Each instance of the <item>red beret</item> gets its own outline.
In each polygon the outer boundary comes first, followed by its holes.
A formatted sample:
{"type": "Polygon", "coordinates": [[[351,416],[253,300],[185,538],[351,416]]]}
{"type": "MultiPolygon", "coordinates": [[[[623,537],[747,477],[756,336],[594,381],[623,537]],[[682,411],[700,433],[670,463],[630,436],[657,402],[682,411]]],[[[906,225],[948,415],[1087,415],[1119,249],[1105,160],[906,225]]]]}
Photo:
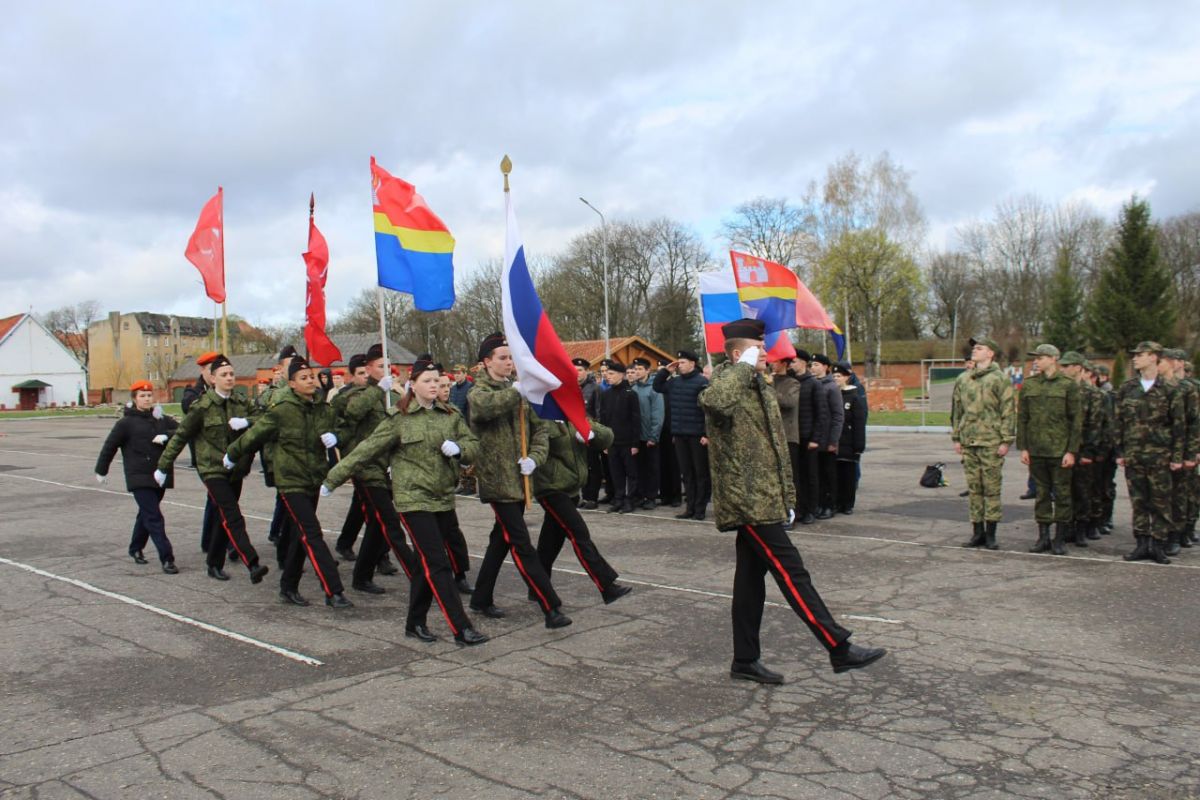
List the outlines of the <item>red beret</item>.
{"type": "Polygon", "coordinates": [[[346,370],[338,368],[333,371],[333,375],[338,376],[346,376],[346,370]]]}
{"type": "Polygon", "coordinates": [[[197,357],[196,362],[198,366],[204,366],[209,364],[218,357],[219,353],[215,352],[207,352],[197,357]]]}
{"type": "Polygon", "coordinates": [[[130,392],[135,393],[139,391],[153,391],[154,388],[152,383],[147,380],[140,380],[134,382],[130,387],[130,392]]]}

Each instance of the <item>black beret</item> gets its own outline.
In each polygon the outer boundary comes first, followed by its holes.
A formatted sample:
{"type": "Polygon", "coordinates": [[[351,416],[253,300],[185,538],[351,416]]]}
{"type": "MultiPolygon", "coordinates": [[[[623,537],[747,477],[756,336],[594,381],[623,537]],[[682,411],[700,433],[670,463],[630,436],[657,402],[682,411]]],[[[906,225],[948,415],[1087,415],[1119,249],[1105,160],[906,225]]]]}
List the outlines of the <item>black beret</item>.
{"type": "Polygon", "coordinates": [[[852,375],[852,367],[847,361],[839,361],[832,365],[832,371],[835,373],[840,373],[846,375],[852,375]]]}
{"type": "Polygon", "coordinates": [[[347,366],[348,370],[351,374],[359,368],[366,366],[368,360],[366,354],[354,354],[348,361],[347,366]]]}
{"type": "Polygon", "coordinates": [[[296,356],[291,359],[287,369],[288,379],[291,380],[297,372],[310,368],[310,365],[304,357],[296,356]]]}
{"type": "Polygon", "coordinates": [[[765,321],[745,318],[721,326],[721,332],[726,339],[765,339],[765,321]]]}
{"type": "Polygon", "coordinates": [[[419,375],[425,372],[440,372],[439,365],[435,364],[427,356],[422,356],[415,361],[410,370],[410,378],[414,379],[419,375]]]}
{"type": "Polygon", "coordinates": [[[626,366],[616,359],[609,359],[604,362],[604,365],[607,369],[620,372],[626,372],[626,366]]]}
{"type": "Polygon", "coordinates": [[[693,362],[698,362],[699,359],[694,351],[684,349],[677,352],[677,358],[689,360],[693,362]]]}
{"type": "Polygon", "coordinates": [[[440,374],[445,374],[445,370],[443,364],[438,362],[434,362],[434,366],[440,374]]]}
{"type": "Polygon", "coordinates": [[[382,344],[373,344],[368,349],[365,356],[367,362],[371,362],[383,358],[383,348],[382,344]]]}
{"type": "Polygon", "coordinates": [[[230,359],[223,354],[217,354],[208,364],[210,372],[214,374],[221,367],[227,365],[231,365],[230,359]]]}
{"type": "Polygon", "coordinates": [[[796,354],[795,359],[804,361],[809,362],[813,360],[812,356],[807,350],[801,349],[796,349],[796,354]]]}
{"type": "Polygon", "coordinates": [[[499,332],[495,332],[485,337],[480,343],[478,353],[478,360],[481,361],[489,356],[498,348],[507,345],[505,335],[499,332]]]}
{"type": "Polygon", "coordinates": [[[571,362],[574,366],[581,367],[586,368],[584,369],[590,368],[591,364],[588,360],[581,358],[574,358],[571,362]]]}
{"type": "Polygon", "coordinates": [[[286,360],[294,357],[297,355],[297,351],[293,345],[285,345],[279,352],[276,357],[277,362],[286,360]]]}
{"type": "Polygon", "coordinates": [[[417,356],[417,360],[433,361],[433,356],[429,353],[423,353],[417,356]]]}
{"type": "Polygon", "coordinates": [[[648,368],[651,366],[651,362],[647,359],[643,357],[638,357],[632,360],[632,366],[640,366],[648,368]]]}
{"type": "Polygon", "coordinates": [[[833,364],[826,354],[818,353],[812,356],[811,361],[816,363],[820,363],[827,367],[829,367],[833,364]]]}

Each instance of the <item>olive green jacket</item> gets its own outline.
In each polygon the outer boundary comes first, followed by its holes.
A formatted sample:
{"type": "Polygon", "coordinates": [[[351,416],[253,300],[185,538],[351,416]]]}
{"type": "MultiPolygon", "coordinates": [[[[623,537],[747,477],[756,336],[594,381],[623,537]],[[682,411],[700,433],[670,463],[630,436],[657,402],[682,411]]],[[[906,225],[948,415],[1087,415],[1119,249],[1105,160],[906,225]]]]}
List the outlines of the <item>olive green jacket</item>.
{"type": "Polygon", "coordinates": [[[548,452],[548,425],[537,417],[508,381],[495,381],[485,372],[478,377],[468,395],[471,429],[480,440],[480,455],[475,465],[480,501],[485,502],[523,502],[525,498],[522,477],[517,463],[521,457],[521,415],[524,414],[527,454],[539,468],[546,463],[548,452]]]}
{"type": "Polygon", "coordinates": [[[307,400],[297,395],[288,387],[274,392],[270,406],[254,423],[246,434],[230,445],[228,452],[230,459],[235,461],[252,456],[254,452],[269,443],[274,443],[273,471],[276,488],[280,493],[298,493],[311,494],[318,489],[329,468],[327,451],[320,438],[323,433],[332,433],[335,427],[332,409],[322,400],[307,400]]]}
{"type": "Polygon", "coordinates": [[[1016,413],[1012,381],[994,362],[985,369],[966,370],[957,377],[953,389],[951,411],[952,442],[969,447],[990,447],[1013,443],[1015,437],[1016,413]]]}
{"type": "Polygon", "coordinates": [[[548,430],[548,460],[533,473],[533,493],[539,498],[554,492],[559,492],[573,497],[579,493],[588,479],[588,448],[604,451],[611,445],[614,437],[610,429],[593,420],[589,420],[594,436],[587,444],[579,442],[574,425],[568,422],[550,421],[546,423],[548,430]]]}
{"type": "Polygon", "coordinates": [[[204,395],[191,405],[187,414],[174,435],[168,441],[159,459],[157,469],[168,473],[179,454],[189,442],[194,442],[197,471],[202,480],[218,477],[240,479],[249,472],[253,458],[252,453],[238,463],[233,471],[227,471],[223,464],[223,459],[231,444],[248,431],[233,431],[228,425],[230,418],[241,417],[251,421],[255,418],[256,412],[251,402],[237,393],[223,399],[214,389],[208,389],[204,395]]]}
{"type": "Polygon", "coordinates": [[[713,500],[717,527],[721,530],[732,530],[742,525],[767,524],[786,521],[796,501],[788,450],[778,403],[772,390],[750,365],[724,363],[714,370],[710,386],[699,394],[699,404],[705,415],[712,477],[713,500]]]}
{"type": "Polygon", "coordinates": [[[1024,379],[1020,395],[1016,444],[1019,450],[1028,451],[1031,457],[1060,458],[1066,453],[1078,454],[1081,443],[1083,416],[1079,384],[1058,370],[1052,378],[1046,378],[1043,372],[1024,379]]]}
{"type": "Polygon", "coordinates": [[[365,466],[377,463],[391,464],[393,501],[397,511],[402,513],[419,511],[438,512],[453,510],[455,503],[455,492],[459,478],[459,463],[472,463],[479,453],[479,441],[467,426],[461,415],[445,404],[436,403],[428,410],[414,401],[407,414],[397,413],[385,419],[368,438],[359,443],[352,454],[343,458],[328,474],[324,484],[332,489],[342,484],[365,466]],[[440,449],[447,440],[459,445],[460,455],[453,457],[446,457],[440,449]]]}
{"type": "MultiPolygon", "coordinates": [[[[368,438],[388,415],[384,391],[372,380],[364,387],[346,387],[335,398],[334,407],[337,412],[337,427],[335,432],[339,440],[339,452],[344,459],[362,442],[368,438]]],[[[363,462],[358,468],[357,478],[369,486],[385,488],[388,484],[385,459],[379,459],[374,462],[363,462]]],[[[393,401],[396,396],[393,392],[393,401]]]]}

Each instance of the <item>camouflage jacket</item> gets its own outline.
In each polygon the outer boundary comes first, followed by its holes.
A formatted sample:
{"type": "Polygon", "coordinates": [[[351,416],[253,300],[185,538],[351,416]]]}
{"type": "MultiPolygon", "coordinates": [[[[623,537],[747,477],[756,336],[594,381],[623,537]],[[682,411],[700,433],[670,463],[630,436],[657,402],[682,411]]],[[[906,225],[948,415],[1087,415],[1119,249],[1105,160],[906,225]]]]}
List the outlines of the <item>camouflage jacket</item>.
{"type": "Polygon", "coordinates": [[[1080,383],[1081,410],[1083,419],[1079,455],[1082,458],[1094,459],[1101,458],[1106,454],[1105,441],[1107,434],[1107,422],[1106,401],[1100,389],[1088,383],[1080,383]]]}
{"type": "Polygon", "coordinates": [[[536,498],[555,492],[560,492],[572,497],[578,494],[588,478],[588,448],[600,451],[608,449],[614,439],[610,429],[593,420],[589,420],[595,436],[585,445],[577,440],[575,427],[569,422],[550,421],[546,423],[548,430],[548,460],[533,473],[533,491],[536,498]]]}
{"type": "Polygon", "coordinates": [[[395,508],[400,513],[420,511],[437,512],[453,510],[455,503],[455,492],[459,477],[459,463],[472,463],[478,454],[479,442],[457,410],[438,402],[428,409],[413,401],[407,414],[396,413],[383,420],[366,439],[361,442],[329,472],[324,485],[334,488],[362,470],[365,465],[388,464],[392,471],[392,491],[395,508]],[[440,449],[447,440],[459,445],[460,455],[446,457],[440,449]]]}
{"type": "Polygon", "coordinates": [[[479,437],[481,455],[475,465],[480,501],[485,502],[524,502],[525,498],[522,477],[517,463],[521,456],[521,414],[525,415],[525,436],[527,440],[527,454],[540,467],[546,463],[548,452],[548,425],[537,417],[507,380],[497,381],[482,372],[468,394],[471,430],[479,437]]]}
{"type": "Polygon", "coordinates": [[[714,370],[710,386],[699,395],[699,403],[705,414],[712,476],[713,500],[718,530],[732,530],[744,524],[767,524],[785,521],[796,502],[788,449],[778,404],[773,391],[750,365],[724,363],[714,370]]]}
{"type": "Polygon", "coordinates": [[[1190,462],[1196,460],[1200,447],[1200,400],[1200,392],[1193,381],[1186,379],[1177,379],[1169,382],[1181,395],[1183,399],[1185,419],[1185,426],[1184,461],[1190,462]]]}
{"type": "Polygon", "coordinates": [[[240,461],[232,472],[223,467],[223,459],[230,445],[247,431],[234,431],[227,425],[231,418],[239,417],[251,420],[256,416],[253,406],[243,395],[235,394],[223,399],[215,390],[210,389],[199,399],[192,403],[187,414],[174,435],[169,440],[158,462],[158,469],[167,473],[181,451],[190,442],[194,442],[197,471],[203,480],[217,477],[239,479],[248,474],[253,458],[252,453],[240,461]]]}
{"type": "MultiPolygon", "coordinates": [[[[388,415],[384,391],[372,380],[366,387],[346,387],[335,397],[334,408],[337,413],[337,423],[335,432],[339,441],[339,453],[344,458],[353,452],[359,443],[366,440],[388,415]]],[[[382,458],[373,462],[362,460],[357,462],[357,477],[366,485],[376,487],[386,487],[388,483],[386,471],[387,464],[382,458]]],[[[393,402],[398,398],[393,392],[393,402]]]]}
{"type": "Polygon", "coordinates": [[[1121,385],[1116,394],[1115,448],[1118,457],[1136,461],[1150,462],[1166,460],[1170,463],[1183,463],[1186,432],[1186,412],[1182,395],[1159,376],[1148,392],[1143,389],[1139,377],[1135,376],[1121,385]]]}
{"type": "Polygon", "coordinates": [[[312,493],[319,487],[329,468],[328,452],[320,439],[322,434],[334,432],[333,410],[317,395],[311,400],[299,396],[289,388],[281,388],[274,393],[270,406],[254,423],[244,436],[232,443],[228,450],[229,458],[236,462],[251,457],[254,452],[270,443],[275,444],[272,464],[276,488],[282,493],[312,493]]]}
{"type": "Polygon", "coordinates": [[[953,389],[951,411],[952,441],[965,446],[996,446],[1013,443],[1015,436],[1016,413],[1012,383],[1003,370],[993,363],[985,369],[974,369],[963,372],[956,380],[953,389]]]}
{"type": "Polygon", "coordinates": [[[1060,458],[1066,453],[1078,454],[1081,440],[1083,419],[1079,385],[1059,370],[1051,379],[1042,373],[1026,378],[1021,388],[1016,441],[1018,449],[1029,452],[1031,457],[1060,458]]]}

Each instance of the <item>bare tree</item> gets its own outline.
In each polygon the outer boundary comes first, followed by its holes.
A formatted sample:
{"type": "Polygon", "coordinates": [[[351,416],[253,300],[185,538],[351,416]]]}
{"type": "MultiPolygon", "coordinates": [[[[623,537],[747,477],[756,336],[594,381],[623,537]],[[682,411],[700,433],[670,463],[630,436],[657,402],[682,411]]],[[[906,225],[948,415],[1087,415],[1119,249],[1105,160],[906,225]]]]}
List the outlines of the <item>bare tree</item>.
{"type": "Polygon", "coordinates": [[[926,271],[926,282],[929,289],[928,316],[930,331],[941,339],[952,338],[962,342],[976,332],[980,296],[979,285],[971,270],[969,258],[961,252],[943,251],[929,255],[926,271]]]}
{"type": "Polygon", "coordinates": [[[1179,306],[1176,333],[1178,339],[1194,349],[1199,342],[1200,331],[1197,327],[1197,321],[1200,316],[1200,210],[1169,218],[1160,225],[1158,231],[1159,252],[1163,263],[1171,274],[1174,293],[1179,306]]]}
{"type": "Polygon", "coordinates": [[[736,206],[733,216],[722,222],[722,234],[732,249],[742,250],[752,255],[797,269],[803,266],[806,239],[808,235],[805,225],[805,214],[802,209],[791,204],[784,198],[759,197],[736,206]]]}
{"type": "Polygon", "coordinates": [[[86,368],[89,363],[89,354],[87,330],[90,325],[98,317],[100,305],[97,300],[86,300],[74,305],[67,305],[39,315],[38,319],[47,328],[59,336],[59,338],[86,368]]]}

